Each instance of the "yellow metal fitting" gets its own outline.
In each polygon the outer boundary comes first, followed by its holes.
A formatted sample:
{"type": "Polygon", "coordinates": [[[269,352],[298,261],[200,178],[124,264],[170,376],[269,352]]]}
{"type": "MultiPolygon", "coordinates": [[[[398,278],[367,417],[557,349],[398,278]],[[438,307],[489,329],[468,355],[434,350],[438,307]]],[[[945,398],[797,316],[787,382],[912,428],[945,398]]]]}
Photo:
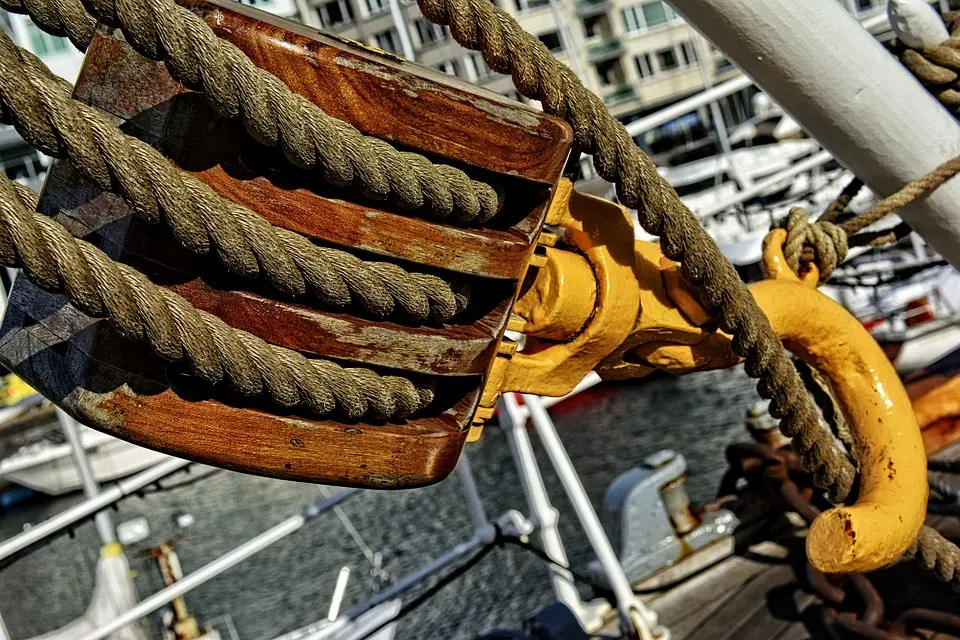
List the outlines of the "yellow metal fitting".
{"type": "MultiPolygon", "coordinates": [[[[665,257],[657,244],[634,242],[632,225],[624,209],[602,200],[575,193],[569,181],[562,182],[547,217],[549,223],[562,228],[571,249],[546,248],[536,280],[514,309],[525,320],[526,346],[522,352],[504,353],[494,361],[481,402],[480,418],[488,416],[501,392],[514,391],[555,396],[566,394],[592,369],[605,379],[640,377],[658,369],[680,375],[702,370],[730,367],[739,362],[730,336],[716,329],[708,312],[698,302],[698,293],[685,282],[678,265],[665,257]]],[[[767,236],[763,261],[771,280],[751,285],[751,291],[786,347],[826,377],[855,436],[862,478],[858,503],[825,511],[811,527],[807,551],[812,564],[823,572],[862,572],[882,567],[899,557],[914,540],[924,519],[927,494],[925,451],[910,401],[890,362],[862,325],[838,304],[816,290],[818,275],[815,266],[807,267],[799,277],[790,270],[782,253],[787,232],[777,229],[767,236]]]]}
{"type": "Polygon", "coordinates": [[[909,398],[893,367],[879,346],[859,322],[840,305],[805,284],[782,280],[760,282],[751,286],[751,291],[787,348],[826,377],[856,440],[861,478],[859,497],[855,505],[838,507],[824,512],[812,525],[807,542],[808,558],[817,569],[826,573],[858,573],[878,569],[898,559],[915,539],[924,521],[928,489],[924,446],[909,398]]]}
{"type": "Polygon", "coordinates": [[[593,314],[596,307],[597,295],[597,284],[590,265],[582,256],[567,250],[546,248],[547,263],[539,270],[535,282],[517,302],[514,307],[514,312],[525,321],[524,333],[529,336],[560,341],[565,340],[581,331],[593,314]]]}
{"type": "Polygon", "coordinates": [[[799,282],[811,288],[817,288],[819,281],[819,269],[815,264],[809,263],[802,268],[799,275],[791,269],[785,257],[783,248],[789,233],[784,229],[772,229],[763,242],[762,260],[761,264],[764,272],[770,280],[785,280],[799,282]]]}
{"type": "Polygon", "coordinates": [[[565,229],[564,238],[576,253],[557,249],[547,249],[547,263],[539,272],[547,281],[541,286],[538,282],[516,305],[515,312],[526,320],[528,339],[524,351],[513,356],[505,369],[495,398],[500,392],[515,391],[542,395],[561,396],[567,394],[604,358],[629,336],[639,315],[640,281],[634,271],[637,262],[634,247],[634,230],[629,214],[621,207],[605,200],[576,192],[569,180],[563,179],[558,186],[547,216],[547,223],[565,229]],[[552,301],[543,293],[559,282],[564,283],[558,294],[562,309],[554,307],[552,301]],[[559,324],[552,328],[544,328],[543,321],[548,317],[556,318],[559,324]]]}

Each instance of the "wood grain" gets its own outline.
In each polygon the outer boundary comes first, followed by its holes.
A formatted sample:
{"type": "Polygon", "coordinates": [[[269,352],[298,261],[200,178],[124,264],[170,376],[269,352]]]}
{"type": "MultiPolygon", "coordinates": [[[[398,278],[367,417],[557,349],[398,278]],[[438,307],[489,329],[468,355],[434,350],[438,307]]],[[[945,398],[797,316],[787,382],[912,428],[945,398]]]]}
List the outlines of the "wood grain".
{"type": "Polygon", "coordinates": [[[18,279],[0,333],[0,360],[85,423],[143,445],[210,464],[291,479],[386,488],[418,486],[439,480],[454,468],[469,425],[572,142],[570,128],[561,121],[415,65],[285,23],[235,3],[191,1],[182,3],[302,96],[366,132],[457,167],[499,189],[505,199],[502,211],[484,228],[462,228],[417,217],[388,203],[372,202],[355,190],[326,186],[316,173],[293,167],[281,152],[252,140],[240,124],[216,116],[203,97],[184,88],[169,76],[164,66],[139,57],[116,32],[101,28],[90,47],[74,96],[109,113],[126,133],[145,141],[226,198],[250,208],[275,225],[352,252],[363,259],[392,261],[409,270],[436,274],[473,291],[467,312],[443,325],[371,318],[358,309],[328,310],[312,300],[283,297],[262,279],[247,280],[231,275],[211,258],[198,257],[177,244],[167,227],[138,220],[120,196],[100,192],[65,161],[52,166],[39,209],[106,252],[235,327],[301,353],[434,383],[438,399],[419,416],[393,424],[352,423],[284,413],[266,402],[235,397],[229,390],[199,384],[182,365],[162,363],[145,345],[125,342],[104,321],[88,318],[58,297],[18,279]]]}

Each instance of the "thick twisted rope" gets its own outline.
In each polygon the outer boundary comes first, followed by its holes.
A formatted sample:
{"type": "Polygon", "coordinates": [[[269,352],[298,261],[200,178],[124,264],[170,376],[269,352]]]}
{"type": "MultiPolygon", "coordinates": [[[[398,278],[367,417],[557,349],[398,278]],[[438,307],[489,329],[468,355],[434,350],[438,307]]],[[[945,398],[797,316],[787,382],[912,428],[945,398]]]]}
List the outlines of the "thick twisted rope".
{"type": "Polygon", "coordinates": [[[665,255],[681,263],[685,279],[702,291],[702,302],[718,316],[721,328],[734,335],[734,348],[745,358],[747,373],[759,379],[758,389],[763,397],[772,399],[771,414],[782,419],[781,430],[792,439],[807,468],[836,501],[842,500],[852,487],[855,471],[819,424],[819,416],[783,348],[763,314],[733,268],[695,217],[636,145],[621,124],[610,115],[599,98],[586,89],[568,67],[555,59],[539,40],[524,31],[514,19],[487,0],[417,0],[422,12],[432,22],[449,26],[456,41],[470,49],[479,50],[492,70],[510,74],[520,94],[540,100],[546,112],[565,118],[573,127],[577,144],[585,152],[594,154],[594,164],[602,177],[616,184],[620,202],[637,210],[640,223],[648,232],[660,236],[665,255]]]}
{"type": "Polygon", "coordinates": [[[40,27],[54,34],[67,35],[84,51],[92,36],[91,17],[122,30],[128,41],[141,55],[165,63],[172,76],[189,88],[202,92],[219,115],[233,119],[242,119],[249,133],[258,141],[269,146],[282,148],[290,162],[303,169],[317,169],[326,181],[337,186],[354,186],[375,201],[393,200],[402,210],[425,212],[428,216],[463,225],[481,225],[496,214],[501,200],[492,186],[470,179],[464,172],[449,165],[434,164],[420,154],[400,151],[378,138],[365,135],[348,123],[332,117],[265,70],[258,67],[234,45],[219,38],[201,18],[170,0],[89,0],[83,4],[78,0],[0,0],[0,6],[11,11],[29,14],[40,27]]]}
{"type": "Polygon", "coordinates": [[[68,37],[79,50],[85,51],[93,37],[97,21],[86,10],[80,0],[0,0],[0,7],[10,12],[22,14],[29,14],[34,23],[45,32],[61,37],[68,37]]]}
{"type": "Polygon", "coordinates": [[[960,548],[945,538],[939,532],[925,525],[921,530],[916,541],[906,553],[904,557],[916,560],[923,568],[934,573],[938,580],[950,584],[953,589],[960,594],[960,548]]]}
{"type": "Polygon", "coordinates": [[[923,47],[918,49],[912,48],[898,41],[896,49],[901,62],[953,115],[960,115],[960,19],[960,14],[955,13],[946,16],[947,25],[951,33],[951,37],[939,45],[923,47]]]}
{"type": "Polygon", "coordinates": [[[413,321],[445,321],[466,308],[469,293],[434,275],[411,273],[392,263],[364,261],[345,251],[317,246],[301,235],[273,226],[254,212],[223,198],[190,174],[180,171],[150,145],[122,133],[104,114],[71,98],[69,84],[51,74],[42,62],[0,33],[0,120],[11,122],[29,143],[51,156],[70,159],[83,176],[103,190],[119,191],[136,215],[152,223],[165,221],[179,242],[198,255],[213,252],[230,272],[253,279],[263,273],[275,288],[289,295],[311,295],[330,307],[345,308],[355,304],[376,317],[400,316],[413,321]]]}
{"type": "Polygon", "coordinates": [[[792,271],[799,273],[805,264],[812,262],[817,265],[821,283],[826,282],[837,266],[845,260],[850,246],[881,246],[898,240],[911,230],[904,224],[878,232],[863,232],[866,228],[939,188],[943,183],[960,173],[960,156],[945,162],[926,175],[909,183],[865,212],[839,225],[834,222],[862,185],[856,178],[816,222],[811,222],[806,210],[798,207],[793,209],[782,224],[788,231],[788,236],[783,252],[792,271]]]}
{"type": "Polygon", "coordinates": [[[347,369],[329,360],[308,359],[297,352],[268,344],[254,335],[233,328],[211,314],[198,310],[183,298],[154,284],[133,268],[115,262],[89,243],[72,237],[60,224],[31,210],[36,204],[36,194],[0,175],[0,262],[7,267],[23,268],[28,278],[43,289],[65,294],[73,304],[89,316],[106,318],[125,339],[147,342],[156,354],[168,361],[189,363],[194,375],[211,384],[226,382],[233,391],[250,398],[265,395],[275,404],[287,410],[302,406],[318,417],[336,413],[350,419],[399,419],[418,411],[432,401],[432,389],[415,386],[410,380],[396,376],[383,376],[364,368],[347,369]]]}

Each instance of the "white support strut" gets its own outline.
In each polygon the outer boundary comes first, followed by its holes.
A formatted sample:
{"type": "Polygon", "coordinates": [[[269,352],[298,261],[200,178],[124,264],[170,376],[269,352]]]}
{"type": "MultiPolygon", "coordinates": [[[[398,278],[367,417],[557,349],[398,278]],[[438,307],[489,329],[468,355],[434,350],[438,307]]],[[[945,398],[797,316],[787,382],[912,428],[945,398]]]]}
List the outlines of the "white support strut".
{"type": "MultiPolygon", "coordinates": [[[[724,52],[832,154],[883,198],[960,154],[960,124],[835,0],[672,0],[673,7],[724,52]]],[[[954,266],[960,267],[960,179],[954,178],[926,197],[903,210],[900,215],[954,266]]]]}

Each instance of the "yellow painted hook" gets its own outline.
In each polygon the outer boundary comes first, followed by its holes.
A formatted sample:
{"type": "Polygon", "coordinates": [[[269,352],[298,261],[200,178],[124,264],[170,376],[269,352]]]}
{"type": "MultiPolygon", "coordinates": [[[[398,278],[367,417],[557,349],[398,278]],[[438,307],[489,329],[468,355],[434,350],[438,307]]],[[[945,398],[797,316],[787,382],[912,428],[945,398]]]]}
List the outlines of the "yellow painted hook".
{"type": "MultiPolygon", "coordinates": [[[[889,564],[901,556],[915,539],[924,521],[928,491],[924,445],[909,397],[889,360],[863,326],[841,306],[808,285],[807,279],[794,276],[753,284],[751,291],[776,332],[789,350],[827,377],[856,440],[861,476],[860,492],[855,504],[827,510],[812,525],[807,542],[808,557],[816,568],[825,573],[847,573],[871,571],[889,564]]],[[[781,250],[785,233],[777,229],[768,240],[781,250]]]]}

